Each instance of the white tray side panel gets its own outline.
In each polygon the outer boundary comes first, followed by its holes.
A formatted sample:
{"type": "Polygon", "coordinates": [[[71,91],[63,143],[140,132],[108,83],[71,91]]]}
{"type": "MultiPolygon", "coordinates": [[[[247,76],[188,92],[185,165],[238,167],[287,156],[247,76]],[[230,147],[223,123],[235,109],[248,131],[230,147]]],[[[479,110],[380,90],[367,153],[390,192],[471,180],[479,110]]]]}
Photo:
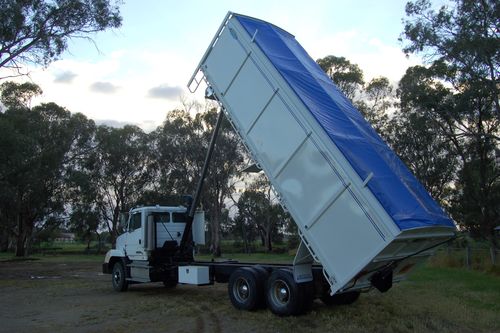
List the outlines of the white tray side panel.
{"type": "MultiPolygon", "coordinates": [[[[312,249],[316,258],[321,262],[328,275],[333,278],[330,282],[334,291],[340,289],[380,252],[393,238],[387,231],[381,232],[360,199],[356,189],[345,175],[332,155],[332,150],[338,153],[338,149],[326,149],[325,145],[334,145],[330,141],[324,142],[324,135],[320,126],[312,127],[305,119],[313,118],[300,102],[290,100],[294,94],[272,66],[262,64],[269,60],[249,41],[251,37],[237,23],[230,20],[201,67],[207,79],[218,94],[228,116],[252,155],[266,173],[312,249]]],[[[339,154],[339,160],[346,159],[339,154]]]]}

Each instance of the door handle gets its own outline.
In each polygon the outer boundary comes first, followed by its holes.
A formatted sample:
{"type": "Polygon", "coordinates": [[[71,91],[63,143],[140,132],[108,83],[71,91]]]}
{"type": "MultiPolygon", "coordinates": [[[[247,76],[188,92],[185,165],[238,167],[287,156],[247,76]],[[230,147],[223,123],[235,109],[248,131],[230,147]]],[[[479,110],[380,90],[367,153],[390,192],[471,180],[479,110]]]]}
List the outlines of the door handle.
{"type": "Polygon", "coordinates": [[[139,239],[139,244],[141,244],[141,239],[139,239]]]}

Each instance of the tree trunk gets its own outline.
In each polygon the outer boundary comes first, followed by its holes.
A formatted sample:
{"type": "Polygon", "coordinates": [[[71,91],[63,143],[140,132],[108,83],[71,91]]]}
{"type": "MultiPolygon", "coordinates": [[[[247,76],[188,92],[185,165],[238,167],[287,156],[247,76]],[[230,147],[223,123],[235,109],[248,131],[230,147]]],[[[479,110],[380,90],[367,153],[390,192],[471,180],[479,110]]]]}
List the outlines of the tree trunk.
{"type": "Polygon", "coordinates": [[[216,207],[213,211],[211,221],[210,219],[211,229],[211,248],[213,256],[218,257],[222,256],[221,255],[220,240],[220,212],[219,212],[216,207]]]}
{"type": "Polygon", "coordinates": [[[102,249],[101,246],[102,248],[101,239],[101,235],[97,232],[96,232],[98,243],[97,254],[100,254],[102,249]]]}
{"type": "Polygon", "coordinates": [[[9,236],[7,232],[7,230],[2,230],[1,234],[0,235],[0,252],[7,252],[9,248],[9,236]]]}
{"type": "Polygon", "coordinates": [[[17,216],[17,220],[18,232],[16,240],[16,247],[15,256],[18,257],[24,257],[26,253],[25,252],[25,232],[23,220],[19,214],[17,216]]]}
{"type": "Polygon", "coordinates": [[[496,248],[493,246],[491,246],[490,249],[490,254],[492,265],[495,266],[496,264],[496,248]]]}
{"type": "Polygon", "coordinates": [[[241,224],[242,234],[241,234],[243,241],[244,245],[244,249],[245,253],[250,253],[248,237],[247,233],[245,229],[244,223],[241,224]]]}
{"type": "Polygon", "coordinates": [[[266,247],[266,239],[265,234],[263,230],[261,230],[259,234],[260,234],[261,244],[264,247],[266,247]]]}
{"type": "Polygon", "coordinates": [[[272,238],[272,233],[270,231],[266,231],[266,238],[265,236],[266,242],[265,246],[266,248],[266,252],[272,252],[272,241],[271,236],[272,238]]]}
{"type": "Polygon", "coordinates": [[[23,257],[25,256],[25,252],[24,241],[22,236],[18,236],[16,244],[16,249],[15,256],[18,257],[23,257]]]}

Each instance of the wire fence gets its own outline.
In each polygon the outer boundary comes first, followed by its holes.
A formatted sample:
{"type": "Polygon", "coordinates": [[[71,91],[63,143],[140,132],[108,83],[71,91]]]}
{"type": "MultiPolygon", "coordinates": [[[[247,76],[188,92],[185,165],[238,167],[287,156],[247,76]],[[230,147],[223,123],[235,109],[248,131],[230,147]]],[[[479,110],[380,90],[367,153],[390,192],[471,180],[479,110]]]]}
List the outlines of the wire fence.
{"type": "Polygon", "coordinates": [[[458,267],[463,267],[469,269],[478,269],[482,270],[491,268],[493,266],[497,266],[500,264],[499,255],[499,251],[493,247],[488,247],[473,245],[466,245],[459,247],[452,243],[448,246],[445,246],[438,250],[435,256],[431,259],[431,263],[439,266],[458,267]]]}

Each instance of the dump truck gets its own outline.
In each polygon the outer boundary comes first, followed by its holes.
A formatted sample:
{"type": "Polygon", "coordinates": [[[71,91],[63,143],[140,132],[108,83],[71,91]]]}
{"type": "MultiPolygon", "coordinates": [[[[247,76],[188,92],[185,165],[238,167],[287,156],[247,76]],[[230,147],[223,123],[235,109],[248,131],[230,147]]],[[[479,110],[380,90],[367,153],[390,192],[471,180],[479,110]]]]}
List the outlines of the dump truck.
{"type": "Polygon", "coordinates": [[[296,315],[306,312],[315,297],[327,304],[346,304],[354,302],[360,294],[374,288],[384,292],[403,279],[419,264],[435,252],[437,248],[455,237],[457,227],[403,163],[290,33],[268,22],[240,14],[228,12],[188,83],[191,93],[206,85],[205,97],[219,102],[220,111],[194,197],[183,206],[169,207],[151,206],[132,209],[126,227],[126,233],[118,237],[116,248],[107,253],[102,271],[112,274],[112,283],[116,290],[126,290],[128,284],[161,281],[170,288],[178,284],[210,285],[216,283],[228,283],[228,296],[235,308],[249,310],[265,306],[278,315],[296,315]],[[297,226],[301,241],[294,260],[291,264],[247,263],[232,261],[198,261],[193,257],[194,244],[204,244],[204,212],[197,210],[201,191],[221,123],[224,118],[232,124],[259,170],[265,173],[280,203],[289,212],[297,226]]]}

